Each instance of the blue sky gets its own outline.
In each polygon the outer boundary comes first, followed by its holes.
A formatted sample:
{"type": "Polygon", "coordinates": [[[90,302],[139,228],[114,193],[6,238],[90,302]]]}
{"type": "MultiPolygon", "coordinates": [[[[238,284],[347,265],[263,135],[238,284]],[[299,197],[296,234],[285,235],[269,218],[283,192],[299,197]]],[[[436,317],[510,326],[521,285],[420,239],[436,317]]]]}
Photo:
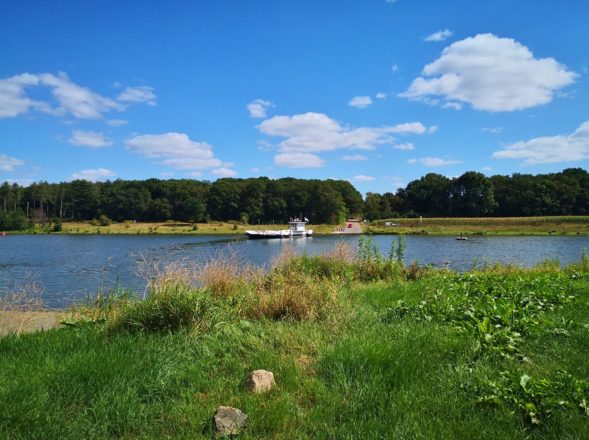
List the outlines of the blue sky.
{"type": "Polygon", "coordinates": [[[361,191],[389,192],[431,171],[453,177],[470,170],[491,174],[556,172],[568,167],[587,167],[589,156],[589,5],[585,0],[547,1],[296,0],[221,1],[23,1],[2,3],[0,19],[0,180],[14,182],[122,179],[167,178],[269,177],[332,178],[349,180],[361,191]]]}

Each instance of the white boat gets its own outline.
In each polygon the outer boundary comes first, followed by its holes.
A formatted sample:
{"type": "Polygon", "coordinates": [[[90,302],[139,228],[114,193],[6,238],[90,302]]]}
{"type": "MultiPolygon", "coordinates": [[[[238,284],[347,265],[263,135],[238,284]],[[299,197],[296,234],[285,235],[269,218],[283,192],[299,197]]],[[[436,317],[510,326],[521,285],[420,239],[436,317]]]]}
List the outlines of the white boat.
{"type": "Polygon", "coordinates": [[[313,230],[307,230],[305,225],[309,222],[307,218],[301,219],[296,218],[289,221],[289,229],[281,230],[265,230],[261,231],[247,230],[245,232],[246,236],[251,239],[261,239],[284,238],[309,237],[313,235],[313,230]]]}

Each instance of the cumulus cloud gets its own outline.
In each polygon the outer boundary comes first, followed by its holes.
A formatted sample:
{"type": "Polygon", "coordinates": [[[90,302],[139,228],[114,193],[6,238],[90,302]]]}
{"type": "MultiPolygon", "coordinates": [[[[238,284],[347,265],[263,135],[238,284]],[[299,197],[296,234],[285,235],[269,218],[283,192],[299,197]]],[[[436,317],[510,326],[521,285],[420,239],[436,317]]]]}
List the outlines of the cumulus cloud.
{"type": "Polygon", "coordinates": [[[109,111],[122,111],[126,108],[121,102],[144,102],[155,105],[155,96],[151,87],[145,87],[127,88],[118,98],[120,102],[101,95],[72,81],[67,74],[61,72],[56,75],[50,73],[34,74],[25,73],[0,80],[0,118],[14,117],[32,110],[39,111],[57,116],[69,114],[82,119],[96,119],[100,118],[109,111]],[[27,91],[34,87],[47,89],[56,101],[52,103],[33,99],[27,95],[27,91]]]}
{"type": "Polygon", "coordinates": [[[475,109],[495,112],[520,110],[545,104],[553,99],[555,92],[572,83],[578,75],[552,58],[535,58],[532,52],[525,46],[511,38],[500,38],[492,34],[480,34],[457,42],[445,48],[440,57],[432,63],[425,66],[420,77],[414,80],[407,91],[399,96],[457,109],[462,104],[469,104],[475,109]]]}
{"type": "Polygon", "coordinates": [[[417,158],[410,159],[406,162],[410,164],[415,164],[419,163],[420,164],[427,167],[437,167],[451,165],[461,163],[461,161],[452,160],[448,160],[436,157],[426,157],[422,158],[417,158]]]}
{"type": "Polygon", "coordinates": [[[181,133],[169,132],[162,134],[157,134],[141,135],[130,138],[125,143],[127,148],[132,151],[151,159],[154,159],[162,164],[176,169],[197,170],[224,166],[222,162],[214,156],[212,146],[205,142],[192,141],[187,134],[181,133]]]}
{"type": "Polygon", "coordinates": [[[414,148],[415,148],[413,144],[409,142],[405,143],[397,144],[393,145],[394,150],[395,149],[402,150],[410,151],[408,150],[414,150],[414,148]]]}
{"type": "Polygon", "coordinates": [[[348,102],[349,106],[355,107],[356,108],[363,109],[369,106],[373,103],[372,99],[368,96],[357,96],[355,97],[354,97],[348,102]]]}
{"type": "Polygon", "coordinates": [[[433,134],[437,132],[439,128],[438,126],[434,125],[433,125],[429,127],[426,132],[429,134],[433,134]]]}
{"type": "Polygon", "coordinates": [[[24,165],[24,161],[21,160],[4,154],[0,154],[0,170],[5,171],[13,171],[16,166],[20,166],[24,165]]]}
{"type": "Polygon", "coordinates": [[[155,106],[156,104],[156,96],[153,91],[153,87],[143,86],[136,87],[127,87],[117,96],[117,101],[121,102],[130,103],[147,103],[148,105],[155,106]]]}
{"type": "Polygon", "coordinates": [[[346,155],[342,156],[342,160],[349,161],[363,161],[368,159],[366,156],[358,154],[354,154],[356,155],[346,155]]]}
{"type": "Polygon", "coordinates": [[[352,176],[352,180],[360,182],[373,181],[376,179],[372,176],[364,175],[357,175],[353,177],[352,176]]]}
{"type": "Polygon", "coordinates": [[[444,29],[431,34],[424,38],[425,41],[432,42],[438,42],[443,41],[447,39],[453,35],[453,32],[447,29],[444,29]]]}
{"type": "Polygon", "coordinates": [[[97,148],[106,147],[112,145],[112,140],[106,136],[101,133],[93,131],[74,130],[69,140],[70,144],[78,146],[83,146],[93,148],[97,148]]]}
{"type": "Polygon", "coordinates": [[[102,181],[117,175],[113,171],[103,168],[99,168],[97,169],[90,169],[82,170],[71,175],[71,180],[86,180],[92,182],[102,181]]]}
{"type": "Polygon", "coordinates": [[[267,110],[275,105],[272,102],[260,99],[257,99],[246,105],[251,117],[254,118],[265,118],[267,115],[267,110]]]}
{"type": "Polygon", "coordinates": [[[284,154],[279,154],[274,157],[274,164],[278,166],[292,168],[316,168],[324,166],[325,161],[318,156],[314,154],[306,153],[282,153],[284,154]]]}
{"type": "Polygon", "coordinates": [[[104,97],[94,92],[71,81],[65,73],[61,73],[57,75],[47,74],[38,75],[40,85],[44,85],[49,87],[54,98],[58,101],[59,105],[57,111],[61,113],[69,113],[78,118],[89,119],[94,119],[102,117],[102,114],[111,110],[124,110],[124,106],[109,98],[104,97]]]}
{"type": "Polygon", "coordinates": [[[379,92],[375,95],[377,99],[385,99],[387,96],[387,94],[383,92],[379,92]]]}
{"type": "Polygon", "coordinates": [[[377,145],[386,144],[393,144],[395,140],[391,135],[396,134],[422,134],[426,132],[426,127],[419,122],[404,123],[391,126],[351,128],[343,125],[321,113],[307,113],[291,116],[276,116],[261,123],[258,127],[261,133],[271,136],[286,138],[278,144],[278,149],[281,154],[279,159],[275,158],[275,164],[282,164],[307,163],[314,167],[323,165],[323,161],[313,153],[327,152],[342,149],[350,149],[373,150],[377,145]],[[305,154],[305,160],[295,161],[291,159],[293,154],[305,154]]]}
{"type": "Polygon", "coordinates": [[[237,176],[237,172],[235,172],[235,171],[225,167],[221,167],[221,168],[214,169],[210,172],[214,175],[220,177],[233,177],[237,176]]]}
{"type": "Polygon", "coordinates": [[[492,157],[499,159],[518,159],[523,160],[525,164],[534,164],[551,163],[571,161],[577,161],[589,159],[589,121],[584,121],[572,134],[566,135],[560,135],[549,137],[539,137],[504,146],[502,150],[494,152],[492,157]]]}

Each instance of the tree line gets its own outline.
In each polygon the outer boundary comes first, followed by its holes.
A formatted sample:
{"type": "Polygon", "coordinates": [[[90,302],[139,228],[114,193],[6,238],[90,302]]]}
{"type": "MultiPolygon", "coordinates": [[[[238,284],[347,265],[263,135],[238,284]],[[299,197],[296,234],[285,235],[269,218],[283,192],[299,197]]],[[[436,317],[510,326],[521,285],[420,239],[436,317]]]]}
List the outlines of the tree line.
{"type": "Polygon", "coordinates": [[[213,182],[184,179],[175,179],[120,180],[92,183],[85,180],[57,183],[39,182],[25,187],[5,182],[0,186],[0,229],[23,229],[10,226],[17,220],[28,219],[35,223],[56,220],[92,220],[104,215],[113,220],[162,221],[170,219],[189,222],[222,221],[235,220],[247,223],[283,223],[291,217],[303,215],[318,223],[336,224],[344,221],[347,216],[361,213],[363,206],[362,196],[349,182],[341,180],[312,180],[288,178],[272,180],[265,177],[244,179],[224,178],[213,182]]]}
{"type": "Polygon", "coordinates": [[[408,217],[422,216],[433,217],[481,217],[490,216],[501,217],[571,215],[589,215],[589,174],[581,168],[570,168],[558,173],[533,175],[516,173],[510,176],[496,175],[489,177],[477,172],[467,172],[456,178],[451,178],[435,173],[429,173],[419,179],[412,181],[404,188],[399,189],[394,193],[367,193],[362,214],[369,220],[389,218],[401,216],[408,217]]]}
{"type": "Polygon", "coordinates": [[[524,174],[486,176],[476,172],[467,172],[455,179],[431,172],[394,192],[378,193],[367,193],[365,198],[347,181],[285,178],[272,180],[266,177],[242,179],[224,178],[213,182],[182,179],[119,180],[93,183],[83,180],[58,183],[39,182],[26,186],[4,182],[0,187],[0,229],[24,229],[27,223],[60,220],[92,220],[104,215],[113,220],[162,221],[170,219],[189,222],[220,221],[236,220],[246,223],[283,223],[290,217],[304,215],[316,223],[337,224],[349,216],[362,216],[370,220],[398,217],[426,216],[431,217],[578,215],[589,214],[589,174],[581,168],[570,168],[558,173],[536,175],[524,174]]]}

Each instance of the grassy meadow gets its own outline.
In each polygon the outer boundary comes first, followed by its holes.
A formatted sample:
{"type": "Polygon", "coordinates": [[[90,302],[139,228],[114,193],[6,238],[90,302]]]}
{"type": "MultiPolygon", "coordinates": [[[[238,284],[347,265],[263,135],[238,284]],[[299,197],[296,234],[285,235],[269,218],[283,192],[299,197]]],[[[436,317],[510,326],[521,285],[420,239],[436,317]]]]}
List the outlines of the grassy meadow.
{"type": "Polygon", "coordinates": [[[212,417],[218,405],[233,405],[248,414],[248,423],[240,439],[402,439],[487,438],[506,439],[589,438],[589,261],[588,257],[566,269],[551,261],[531,270],[495,265],[460,274],[402,264],[403,242],[394,242],[389,256],[380,255],[369,239],[362,239],[359,251],[340,244],[330,253],[319,257],[296,256],[287,250],[267,273],[248,267],[229,257],[212,261],[196,271],[172,266],[162,269],[149,285],[149,294],[143,301],[128,292],[116,292],[69,312],[62,328],[43,332],[12,334],[0,339],[0,439],[213,438],[212,417]],[[278,386],[266,394],[254,395],[243,385],[249,371],[262,368],[273,371],[278,386]]]}
{"type": "MultiPolygon", "coordinates": [[[[362,225],[365,234],[413,235],[542,235],[589,235],[589,216],[555,216],[550,217],[476,218],[399,218],[384,220],[378,220],[362,225]],[[396,226],[385,226],[385,222],[393,222],[396,226]]],[[[61,231],[55,232],[51,224],[39,224],[23,233],[108,234],[184,234],[188,235],[209,234],[244,234],[245,230],[288,229],[288,224],[270,224],[250,225],[237,222],[225,222],[213,221],[206,223],[195,223],[172,221],[146,223],[129,221],[113,222],[103,225],[95,221],[62,222],[61,231]]],[[[323,235],[332,233],[346,225],[309,224],[307,229],[313,229],[315,234],[323,235]]]]}
{"type": "Polygon", "coordinates": [[[465,218],[411,218],[401,218],[375,221],[365,228],[365,232],[371,234],[406,234],[429,235],[561,235],[589,235],[589,216],[553,216],[549,217],[465,218]],[[385,222],[394,222],[396,226],[385,226],[385,222]]]}
{"type": "MultiPolygon", "coordinates": [[[[63,222],[61,233],[74,234],[192,234],[244,234],[246,230],[283,229],[288,229],[288,224],[254,225],[249,225],[236,222],[224,222],[212,221],[208,223],[192,223],[171,221],[150,223],[126,221],[124,222],[113,222],[106,226],[101,226],[93,222],[63,222]]],[[[328,234],[334,231],[337,226],[329,225],[316,225],[308,224],[307,229],[313,229],[315,233],[324,234],[328,234]]],[[[42,228],[37,228],[38,232],[43,232],[42,228]]]]}

